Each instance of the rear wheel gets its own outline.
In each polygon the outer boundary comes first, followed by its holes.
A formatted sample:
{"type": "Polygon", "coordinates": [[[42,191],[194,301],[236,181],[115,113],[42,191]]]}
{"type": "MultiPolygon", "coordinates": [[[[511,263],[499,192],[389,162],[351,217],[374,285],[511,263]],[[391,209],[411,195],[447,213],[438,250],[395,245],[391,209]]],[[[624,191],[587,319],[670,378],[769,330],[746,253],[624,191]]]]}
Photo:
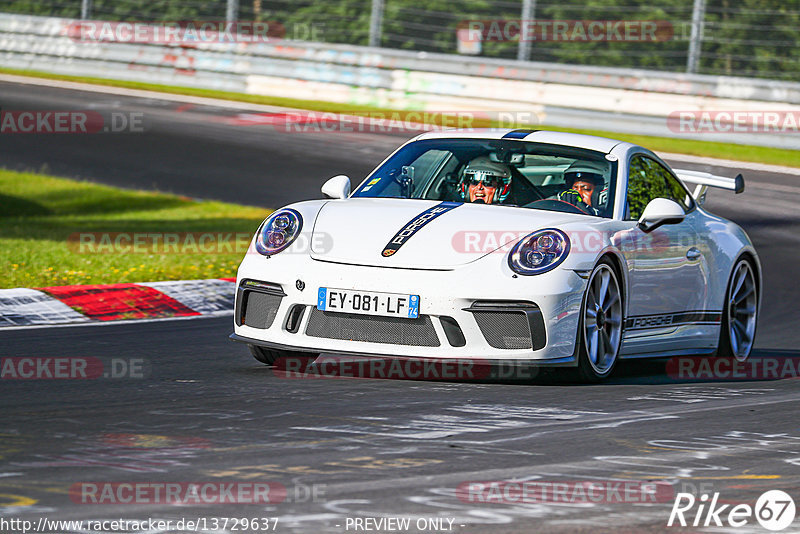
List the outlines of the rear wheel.
{"type": "Polygon", "coordinates": [[[267,365],[274,365],[276,361],[280,358],[294,357],[295,358],[315,358],[320,354],[306,352],[283,350],[278,351],[255,345],[248,345],[251,353],[256,360],[267,365]]]}
{"type": "Polygon", "coordinates": [[[623,321],[623,303],[620,285],[615,270],[607,260],[601,260],[590,275],[579,323],[578,346],[578,373],[581,380],[593,382],[604,379],[611,374],[616,364],[621,344],[623,321]]]}
{"type": "Polygon", "coordinates": [[[726,298],[724,308],[722,312],[722,323],[717,352],[717,356],[732,357],[739,361],[745,361],[749,356],[753,347],[756,329],[758,300],[756,279],[752,265],[747,259],[740,259],[733,270],[726,293],[726,298]]]}

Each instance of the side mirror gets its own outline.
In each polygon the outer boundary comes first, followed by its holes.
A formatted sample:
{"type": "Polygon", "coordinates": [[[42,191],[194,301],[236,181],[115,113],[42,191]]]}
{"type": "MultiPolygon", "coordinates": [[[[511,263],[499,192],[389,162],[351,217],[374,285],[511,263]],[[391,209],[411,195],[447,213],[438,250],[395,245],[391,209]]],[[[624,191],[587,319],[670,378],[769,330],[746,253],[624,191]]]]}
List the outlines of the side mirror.
{"type": "Polygon", "coordinates": [[[325,182],[320,191],[327,197],[333,199],[345,199],[350,195],[351,189],[351,183],[349,177],[345,175],[338,175],[331,178],[325,182]]]}
{"type": "Polygon", "coordinates": [[[643,212],[638,222],[639,228],[645,232],[649,232],[664,224],[676,224],[682,222],[685,218],[685,213],[682,207],[677,203],[671,200],[664,198],[655,198],[648,203],[643,212]]]}

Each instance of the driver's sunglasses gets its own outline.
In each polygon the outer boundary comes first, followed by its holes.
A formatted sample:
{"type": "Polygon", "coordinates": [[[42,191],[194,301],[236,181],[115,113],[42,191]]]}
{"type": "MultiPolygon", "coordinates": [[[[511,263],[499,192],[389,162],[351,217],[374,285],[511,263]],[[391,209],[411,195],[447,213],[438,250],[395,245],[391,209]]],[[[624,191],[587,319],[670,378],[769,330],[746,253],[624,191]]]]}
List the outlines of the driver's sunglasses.
{"type": "Polygon", "coordinates": [[[476,186],[482,182],[485,187],[490,187],[495,188],[499,187],[502,183],[502,179],[494,176],[489,176],[481,174],[482,175],[472,175],[467,179],[468,185],[472,186],[476,186]]]}

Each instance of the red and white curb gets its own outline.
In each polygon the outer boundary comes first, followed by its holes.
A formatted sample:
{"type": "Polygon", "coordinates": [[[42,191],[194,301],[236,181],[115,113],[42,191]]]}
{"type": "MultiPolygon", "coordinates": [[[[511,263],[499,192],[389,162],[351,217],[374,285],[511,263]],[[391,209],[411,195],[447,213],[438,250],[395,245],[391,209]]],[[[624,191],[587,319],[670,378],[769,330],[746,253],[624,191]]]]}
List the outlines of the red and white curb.
{"type": "Polygon", "coordinates": [[[0,328],[39,325],[50,325],[115,321],[229,315],[233,312],[235,289],[235,278],[216,279],[88,285],[57,286],[32,289],[22,288],[0,290],[0,328]]]}

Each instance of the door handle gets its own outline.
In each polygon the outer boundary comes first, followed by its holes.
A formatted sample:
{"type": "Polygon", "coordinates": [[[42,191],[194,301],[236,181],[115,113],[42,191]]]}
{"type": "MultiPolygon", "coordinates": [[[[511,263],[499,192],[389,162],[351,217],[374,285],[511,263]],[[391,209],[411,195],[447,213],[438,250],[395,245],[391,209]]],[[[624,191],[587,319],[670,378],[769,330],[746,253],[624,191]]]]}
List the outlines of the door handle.
{"type": "Polygon", "coordinates": [[[691,247],[686,253],[686,258],[691,261],[692,261],[696,260],[700,258],[702,254],[701,254],[700,250],[695,247],[691,247]]]}

